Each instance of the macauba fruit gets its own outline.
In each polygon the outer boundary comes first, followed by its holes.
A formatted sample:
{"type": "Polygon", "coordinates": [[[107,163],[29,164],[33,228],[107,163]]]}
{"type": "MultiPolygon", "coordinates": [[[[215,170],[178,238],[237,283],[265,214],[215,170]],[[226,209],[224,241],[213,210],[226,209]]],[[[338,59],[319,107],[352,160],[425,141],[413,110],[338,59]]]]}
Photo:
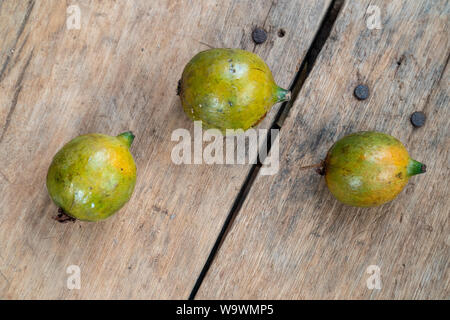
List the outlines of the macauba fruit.
{"type": "Polygon", "coordinates": [[[178,91],[184,111],[194,121],[200,120],[205,128],[218,128],[222,133],[226,133],[226,129],[239,129],[246,130],[258,124],[265,116],[272,106],[278,102],[290,100],[290,91],[279,87],[275,83],[270,69],[260,57],[253,53],[238,49],[211,49],[199,53],[193,57],[185,67],[179,84],[178,91]]]}
{"type": "Polygon", "coordinates": [[[126,132],[115,137],[97,133],[78,136],[67,143],[56,153],[48,170],[46,183],[50,197],[59,208],[64,217],[59,216],[61,222],[67,221],[66,217],[70,219],[77,219],[87,221],[96,221],[105,219],[119,210],[131,197],[136,181],[136,166],[132,155],[129,149],[135,136],[130,132],[126,132]]]}
{"type": "Polygon", "coordinates": [[[426,172],[426,166],[410,157],[406,149],[400,141],[390,135],[373,131],[365,131],[351,134],[344,137],[335,143],[328,152],[323,168],[327,185],[332,194],[340,201],[351,206],[362,207],[368,207],[377,206],[392,200],[402,191],[411,176],[426,172]]]}

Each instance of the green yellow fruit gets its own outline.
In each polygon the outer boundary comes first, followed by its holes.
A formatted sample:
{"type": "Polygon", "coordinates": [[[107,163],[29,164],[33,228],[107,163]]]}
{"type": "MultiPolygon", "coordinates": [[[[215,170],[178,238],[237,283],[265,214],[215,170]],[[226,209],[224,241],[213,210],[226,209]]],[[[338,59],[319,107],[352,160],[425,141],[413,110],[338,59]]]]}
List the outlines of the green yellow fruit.
{"type": "Polygon", "coordinates": [[[213,49],[197,53],[185,67],[179,85],[179,93],[183,108],[187,115],[195,121],[200,120],[205,128],[216,128],[225,133],[226,129],[247,129],[258,124],[275,103],[288,100],[290,96],[290,92],[277,86],[274,81],[271,71],[264,61],[254,53],[238,49],[213,49]]]}
{"type": "Polygon", "coordinates": [[[332,194],[340,201],[351,206],[362,207],[377,206],[392,200],[402,191],[411,176],[427,171],[425,165],[411,159],[406,149],[400,141],[393,137],[383,133],[371,131],[366,131],[348,135],[336,142],[328,152],[324,165],[325,178],[328,187],[332,194]]]}
{"type": "Polygon", "coordinates": [[[115,137],[102,134],[89,134],[76,137],[61,148],[54,157],[47,174],[47,188],[50,196],[54,202],[67,215],[73,218],[86,221],[96,221],[105,219],[119,210],[130,198],[134,189],[136,178],[136,168],[134,160],[129,150],[135,136],[130,132],[126,132],[115,137]]]}

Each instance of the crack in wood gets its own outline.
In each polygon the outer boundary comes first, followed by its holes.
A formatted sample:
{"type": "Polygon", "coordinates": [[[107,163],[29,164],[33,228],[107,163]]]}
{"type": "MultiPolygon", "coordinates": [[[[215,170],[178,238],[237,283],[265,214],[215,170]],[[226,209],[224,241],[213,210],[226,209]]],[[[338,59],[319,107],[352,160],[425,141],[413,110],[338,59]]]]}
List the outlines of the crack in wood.
{"type": "MultiPolygon", "coordinates": [[[[291,91],[297,91],[297,95],[293,95],[289,103],[294,102],[304,82],[313,68],[316,58],[329,37],[330,33],[340,11],[344,4],[344,0],[333,0],[329,6],[317,32],[307,52],[300,68],[296,74],[290,88],[291,91]],[[309,68],[305,76],[306,67],[309,68]],[[299,81],[301,78],[303,81],[299,81]]],[[[241,188],[226,219],[218,236],[190,294],[189,300],[193,300],[195,297],[222,244],[226,237],[246,198],[261,167],[264,160],[258,158],[258,162],[252,166],[241,188]]],[[[279,118],[284,111],[288,102],[284,102],[280,108],[272,124],[271,129],[280,129],[281,127],[278,123],[279,118]]],[[[272,130],[269,130],[266,138],[267,150],[267,155],[270,152],[272,139],[271,134],[272,130]]],[[[273,1],[267,16],[269,15],[274,3],[273,1]]]]}
{"type": "Polygon", "coordinates": [[[438,78],[437,83],[438,85],[442,79],[443,76],[447,68],[450,56],[450,54],[448,54],[447,57],[446,61],[442,70],[438,78]]]}
{"type": "Polygon", "coordinates": [[[15,55],[15,58],[13,63],[11,64],[9,63],[12,56],[8,55],[4,63],[0,72],[0,82],[8,75],[10,70],[15,66],[19,58],[20,57],[24,47],[28,40],[29,36],[29,34],[28,33],[24,40],[19,49],[20,50],[14,51],[15,55]]]}
{"type": "Polygon", "coordinates": [[[2,142],[5,134],[9,126],[11,119],[16,107],[20,93],[22,89],[22,82],[24,78],[25,73],[28,67],[33,56],[34,48],[33,48],[27,59],[27,60],[21,72],[15,85],[15,90],[11,106],[7,115],[6,119],[1,136],[0,137],[0,143],[2,142]]]}
{"type": "Polygon", "coordinates": [[[431,97],[434,95],[435,91],[439,89],[439,85],[447,68],[450,56],[448,53],[446,61],[438,77],[431,87],[424,104],[421,110],[424,112],[427,110],[427,106],[429,106],[431,97]]]}
{"type": "MultiPolygon", "coordinates": [[[[35,0],[30,0],[28,3],[27,9],[25,15],[19,28],[13,45],[9,52],[13,51],[15,51],[16,47],[28,21],[34,6],[35,2],[35,0]]],[[[0,83],[6,76],[6,70],[8,66],[11,59],[12,55],[8,54],[0,70],[0,83]]],[[[23,43],[21,47],[19,50],[19,55],[22,50],[24,44],[23,43]]],[[[24,42],[24,43],[27,41],[28,37],[29,36],[27,36],[24,42]]],[[[0,8],[1,10],[1,5],[0,8]]]]}
{"type": "Polygon", "coordinates": [[[289,89],[292,93],[291,100],[282,104],[275,119],[275,124],[281,128],[288,115],[291,108],[294,104],[306,80],[313,69],[316,59],[330,37],[331,32],[338,15],[344,4],[344,0],[334,0],[330,5],[320,27],[317,32],[306,55],[301,64],[294,80],[289,89]]]}

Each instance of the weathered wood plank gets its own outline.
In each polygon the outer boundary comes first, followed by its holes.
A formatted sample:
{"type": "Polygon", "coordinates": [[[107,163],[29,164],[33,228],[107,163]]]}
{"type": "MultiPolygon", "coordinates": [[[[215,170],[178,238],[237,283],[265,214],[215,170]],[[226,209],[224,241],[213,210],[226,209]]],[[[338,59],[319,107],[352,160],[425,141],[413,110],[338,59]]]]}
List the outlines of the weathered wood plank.
{"type": "MultiPolygon", "coordinates": [[[[14,47],[22,48],[15,51],[0,82],[1,133],[0,154],[0,298],[187,298],[237,194],[249,170],[249,166],[199,165],[176,166],[171,160],[171,151],[176,142],[171,142],[171,132],[178,128],[192,129],[193,125],[183,112],[175,92],[183,67],[194,54],[209,47],[238,47],[251,50],[255,48],[250,35],[253,27],[263,25],[271,29],[268,41],[256,49],[273,70],[277,83],[287,87],[296,73],[294,66],[302,59],[317,29],[330,1],[217,1],[75,1],[81,12],[81,30],[67,30],[66,23],[68,4],[62,1],[31,1],[18,4],[12,0],[2,1],[0,27],[2,46],[1,65],[6,60],[5,52],[14,47]],[[137,135],[132,149],[138,168],[137,186],[131,201],[119,214],[101,223],[58,224],[50,218],[57,212],[47,194],[45,186],[46,171],[54,154],[63,144],[79,134],[90,132],[116,134],[130,129],[137,135]],[[67,290],[66,267],[77,264],[81,270],[81,290],[67,290]],[[284,38],[277,38],[277,27],[283,27],[286,31],[284,38]]],[[[275,112],[271,112],[263,126],[267,126],[275,112]]]]}
{"type": "Polygon", "coordinates": [[[448,19],[450,8],[448,1],[371,1],[346,1],[330,36],[280,133],[280,173],[274,176],[258,176],[248,196],[200,289],[197,298],[269,298],[274,299],[341,298],[402,298],[449,298],[450,291],[449,276],[449,168],[450,126],[448,57],[449,53],[448,19]],[[413,178],[395,201],[377,208],[365,209],[352,208],[338,203],[328,191],[323,178],[313,171],[300,171],[299,167],[318,162],[324,158],[329,147],[338,139],[346,134],[362,130],[376,130],[388,133],[403,141],[412,156],[428,165],[428,173],[413,178]],[[368,4],[380,7],[382,30],[369,30],[366,26],[368,4]],[[369,290],[366,284],[370,274],[365,272],[370,265],[380,266],[381,290],[369,290]],[[420,110],[429,116],[425,127],[414,129],[409,121],[410,113],[420,110]],[[353,97],[353,88],[360,83],[366,83],[371,90],[370,99],[360,102],[353,97]]]}

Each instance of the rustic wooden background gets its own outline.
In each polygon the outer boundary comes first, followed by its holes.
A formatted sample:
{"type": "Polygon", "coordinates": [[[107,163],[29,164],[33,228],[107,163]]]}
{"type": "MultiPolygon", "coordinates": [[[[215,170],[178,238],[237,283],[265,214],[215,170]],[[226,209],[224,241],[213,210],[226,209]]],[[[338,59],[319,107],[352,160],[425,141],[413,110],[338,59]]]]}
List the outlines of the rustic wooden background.
{"type": "MultiPolygon", "coordinates": [[[[200,276],[195,298],[262,298],[285,299],[308,298],[450,298],[449,269],[449,118],[449,4],[447,0],[433,1],[368,0],[272,1],[229,0],[213,1],[86,1],[0,0],[0,299],[37,298],[79,299],[84,298],[188,299],[200,276]],[[190,120],[184,114],[175,91],[182,69],[193,55],[210,47],[236,47],[256,52],[268,63],[279,86],[301,88],[280,133],[280,171],[274,176],[256,175],[241,208],[234,206],[251,171],[252,165],[174,165],[171,160],[171,132],[178,128],[194,129],[190,120]],[[131,201],[115,216],[101,223],[60,224],[51,219],[57,209],[46,194],[45,175],[54,153],[66,142],[81,133],[98,132],[114,135],[130,129],[137,135],[132,150],[138,169],[137,185],[131,201]],[[412,178],[406,189],[395,201],[377,208],[360,209],[343,206],[333,199],[320,176],[297,168],[321,160],[332,143],[345,134],[360,130],[377,130],[392,134],[404,142],[413,157],[427,164],[428,173],[412,178]],[[317,33],[328,23],[321,24],[332,4],[341,11],[305,83],[296,77],[317,33]],[[226,220],[235,216],[203,280],[202,270],[226,220]],[[380,291],[366,288],[367,266],[379,265],[382,285],[380,291]],[[66,268],[71,265],[81,266],[81,290],[68,290],[66,268]],[[81,29],[67,30],[67,7],[74,4],[80,7],[81,29]],[[381,29],[368,29],[369,4],[380,8],[381,29]],[[425,127],[414,129],[408,120],[413,111],[424,111],[428,118],[425,127]],[[358,102],[351,93],[359,82],[370,86],[370,99],[358,102]],[[256,26],[267,29],[268,41],[255,46],[250,35],[256,26]]],[[[259,127],[270,128],[281,106],[276,105],[259,127]]]]}

